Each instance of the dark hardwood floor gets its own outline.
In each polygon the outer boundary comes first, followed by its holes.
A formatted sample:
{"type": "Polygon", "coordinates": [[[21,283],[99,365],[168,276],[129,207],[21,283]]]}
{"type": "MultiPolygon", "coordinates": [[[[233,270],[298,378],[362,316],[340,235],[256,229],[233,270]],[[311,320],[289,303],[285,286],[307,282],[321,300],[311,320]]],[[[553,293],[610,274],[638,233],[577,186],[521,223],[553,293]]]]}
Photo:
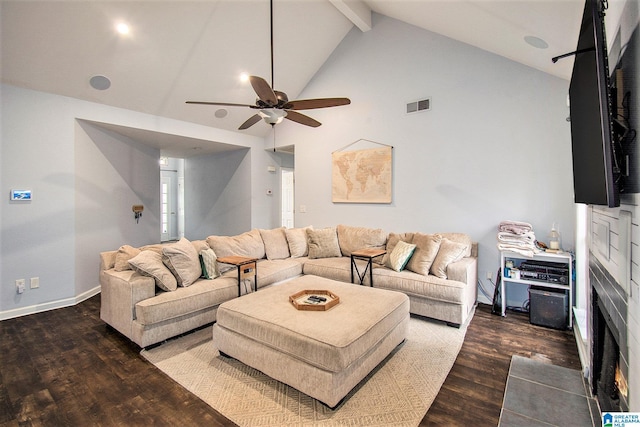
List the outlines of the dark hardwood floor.
{"type": "MultiPolygon", "coordinates": [[[[99,320],[100,295],[75,306],[0,322],[0,426],[91,426],[95,425],[160,426],[221,426],[234,424],[169,378],[139,356],[140,349],[99,320]]],[[[497,426],[511,355],[515,354],[547,360],[557,365],[581,369],[573,334],[529,325],[527,316],[510,313],[506,318],[491,315],[489,306],[480,306],[469,326],[461,352],[439,394],[421,425],[460,425],[497,426]]]]}

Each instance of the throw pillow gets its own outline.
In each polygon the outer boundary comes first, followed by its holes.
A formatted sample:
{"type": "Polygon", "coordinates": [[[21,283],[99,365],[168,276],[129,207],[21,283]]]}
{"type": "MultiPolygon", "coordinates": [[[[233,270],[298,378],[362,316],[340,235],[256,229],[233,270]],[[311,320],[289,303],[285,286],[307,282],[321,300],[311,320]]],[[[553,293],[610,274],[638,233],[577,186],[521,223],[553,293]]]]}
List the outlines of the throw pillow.
{"type": "Polygon", "coordinates": [[[289,247],[290,255],[292,258],[296,258],[308,256],[307,234],[306,231],[308,229],[313,229],[313,226],[309,226],[304,228],[299,228],[285,229],[285,234],[289,247]]]}
{"type": "Polygon", "coordinates": [[[455,242],[445,238],[443,238],[438,253],[430,269],[431,273],[437,277],[445,279],[448,277],[446,273],[447,267],[450,263],[459,261],[464,258],[467,251],[468,245],[464,243],[455,242]]]}
{"type": "Polygon", "coordinates": [[[362,227],[358,227],[343,225],[338,225],[336,229],[337,231],[339,245],[343,256],[350,256],[352,252],[362,249],[369,248],[384,249],[387,242],[387,234],[381,229],[377,229],[362,227]]]}
{"type": "Polygon", "coordinates": [[[395,246],[389,257],[389,262],[388,267],[398,272],[404,269],[406,265],[409,261],[413,254],[415,249],[417,245],[408,243],[401,241],[399,241],[395,246]]]}
{"type": "Polygon", "coordinates": [[[133,270],[140,274],[154,278],[157,286],[164,291],[173,291],[177,289],[177,283],[176,279],[168,268],[162,263],[162,255],[154,251],[148,250],[144,250],[128,261],[133,270]]]}
{"type": "Polygon", "coordinates": [[[317,230],[313,229],[306,229],[307,234],[308,254],[310,259],[337,257],[342,256],[338,242],[336,229],[332,227],[317,230]]]}
{"type": "Polygon", "coordinates": [[[290,254],[285,232],[285,227],[278,228],[269,230],[261,229],[259,231],[263,241],[267,259],[273,260],[289,258],[290,254]]]}
{"type": "Polygon", "coordinates": [[[431,234],[415,233],[413,237],[412,243],[416,245],[415,251],[408,263],[406,267],[409,270],[424,275],[428,275],[432,264],[438,252],[442,237],[438,234],[431,234]]]}
{"type": "Polygon", "coordinates": [[[163,247],[163,252],[162,259],[164,263],[175,276],[177,280],[178,286],[187,287],[194,283],[202,274],[198,255],[194,247],[188,239],[182,238],[177,242],[163,247]]]}
{"type": "Polygon", "coordinates": [[[130,266],[128,261],[137,255],[142,251],[129,245],[122,245],[118,250],[116,254],[114,267],[115,271],[120,271],[131,270],[131,266],[130,266]]]}
{"type": "Polygon", "coordinates": [[[473,243],[470,236],[464,233],[439,233],[442,237],[447,239],[453,242],[460,243],[465,245],[465,257],[471,256],[471,254],[473,243]]]}
{"type": "Polygon", "coordinates": [[[388,237],[386,247],[386,252],[387,252],[384,256],[382,260],[382,264],[388,266],[389,262],[390,255],[395,247],[400,240],[406,243],[412,243],[414,233],[401,233],[399,234],[391,232],[388,237]]]}
{"type": "Polygon", "coordinates": [[[202,273],[202,277],[209,279],[214,279],[220,275],[217,265],[217,258],[215,253],[211,248],[200,250],[199,256],[201,267],[202,273]]]}

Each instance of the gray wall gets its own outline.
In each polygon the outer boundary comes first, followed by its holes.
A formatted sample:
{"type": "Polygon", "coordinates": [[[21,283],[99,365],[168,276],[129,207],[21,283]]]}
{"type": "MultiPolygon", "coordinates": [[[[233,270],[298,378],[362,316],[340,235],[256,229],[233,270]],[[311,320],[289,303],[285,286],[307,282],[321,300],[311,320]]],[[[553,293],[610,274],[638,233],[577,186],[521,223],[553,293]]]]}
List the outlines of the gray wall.
{"type": "MultiPolygon", "coordinates": [[[[499,222],[507,219],[531,222],[540,240],[546,241],[553,222],[559,223],[566,248],[572,248],[575,220],[567,101],[568,82],[484,51],[374,13],[372,30],[365,33],[352,29],[299,98],[349,96],[352,102],[349,106],[309,111],[310,115],[324,124],[314,129],[287,123],[279,128],[278,145],[295,145],[296,177],[296,206],[306,205],[307,213],[296,213],[296,225],[332,226],[340,223],[376,227],[395,232],[412,231],[435,232],[457,231],[469,233],[479,244],[479,276],[491,292],[494,286],[486,280],[486,271],[492,272],[494,278],[499,265],[499,253],[496,247],[496,233],[499,222]],[[366,139],[393,146],[393,202],[385,205],[337,204],[331,203],[331,153],[359,139],[366,139]],[[405,115],[406,102],[432,97],[432,111],[405,115]]],[[[517,295],[515,290],[509,304],[519,304],[526,294],[517,295]]]]}
{"type": "MultiPolygon", "coordinates": [[[[100,251],[117,249],[122,244],[140,245],[160,241],[159,194],[159,150],[97,127],[89,122],[102,122],[128,127],[235,145],[247,152],[250,148],[255,154],[240,166],[239,191],[245,193],[243,204],[238,207],[240,213],[230,212],[229,217],[244,218],[243,222],[229,224],[225,234],[252,227],[270,227],[279,220],[272,215],[273,198],[258,190],[272,160],[263,148],[263,139],[60,96],[4,85],[0,85],[2,103],[0,184],[3,196],[0,206],[0,319],[8,318],[73,304],[99,292],[98,273],[100,251]],[[8,197],[9,189],[32,188],[34,196],[32,202],[11,202],[8,197]],[[131,209],[132,204],[144,204],[145,210],[139,224],[135,223],[131,209]],[[27,290],[22,294],[16,294],[15,279],[27,279],[27,290]],[[40,277],[40,289],[28,289],[31,277],[40,277]]],[[[213,227],[215,223],[202,225],[203,230],[213,227]]],[[[203,161],[201,176],[209,166],[203,161]]]]}
{"type": "Polygon", "coordinates": [[[250,156],[248,148],[210,156],[202,156],[185,160],[185,237],[192,240],[203,239],[210,235],[231,235],[241,233],[251,228],[251,189],[250,156]]]}

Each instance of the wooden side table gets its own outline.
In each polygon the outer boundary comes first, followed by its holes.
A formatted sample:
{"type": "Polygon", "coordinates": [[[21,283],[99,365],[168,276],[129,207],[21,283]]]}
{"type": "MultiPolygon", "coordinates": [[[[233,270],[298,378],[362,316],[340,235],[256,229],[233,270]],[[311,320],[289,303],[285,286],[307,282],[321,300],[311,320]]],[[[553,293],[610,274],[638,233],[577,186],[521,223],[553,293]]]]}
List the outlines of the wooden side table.
{"type": "Polygon", "coordinates": [[[217,257],[217,261],[221,263],[233,265],[237,267],[238,283],[238,296],[241,297],[241,284],[244,279],[249,279],[254,277],[255,291],[258,290],[257,267],[257,259],[253,258],[238,256],[217,257]]]}
{"type": "Polygon", "coordinates": [[[355,284],[354,277],[355,279],[354,270],[355,270],[360,283],[358,284],[363,285],[368,269],[370,277],[370,286],[373,287],[373,272],[372,263],[373,259],[382,255],[386,254],[386,250],[382,249],[368,248],[357,250],[351,253],[351,282],[355,284]],[[366,266],[363,272],[361,274],[356,263],[356,259],[366,260],[367,262],[366,266]]]}

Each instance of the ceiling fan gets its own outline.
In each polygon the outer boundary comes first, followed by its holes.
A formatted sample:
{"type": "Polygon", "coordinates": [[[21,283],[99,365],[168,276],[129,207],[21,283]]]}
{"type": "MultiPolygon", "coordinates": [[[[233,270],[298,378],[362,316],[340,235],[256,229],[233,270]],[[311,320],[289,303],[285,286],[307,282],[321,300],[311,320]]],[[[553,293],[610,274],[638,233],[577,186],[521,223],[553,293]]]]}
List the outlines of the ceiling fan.
{"type": "Polygon", "coordinates": [[[259,111],[240,125],[239,130],[247,129],[263,119],[269,124],[274,126],[286,119],[311,127],[317,127],[322,124],[318,121],[297,111],[347,105],[351,102],[349,98],[325,98],[294,100],[290,101],[286,93],[272,89],[274,69],[273,60],[273,0],[270,1],[271,59],[271,85],[263,78],[256,76],[250,76],[249,80],[258,98],[254,105],[233,103],[198,101],[186,101],[187,104],[196,104],[241,107],[247,107],[259,111]]]}

